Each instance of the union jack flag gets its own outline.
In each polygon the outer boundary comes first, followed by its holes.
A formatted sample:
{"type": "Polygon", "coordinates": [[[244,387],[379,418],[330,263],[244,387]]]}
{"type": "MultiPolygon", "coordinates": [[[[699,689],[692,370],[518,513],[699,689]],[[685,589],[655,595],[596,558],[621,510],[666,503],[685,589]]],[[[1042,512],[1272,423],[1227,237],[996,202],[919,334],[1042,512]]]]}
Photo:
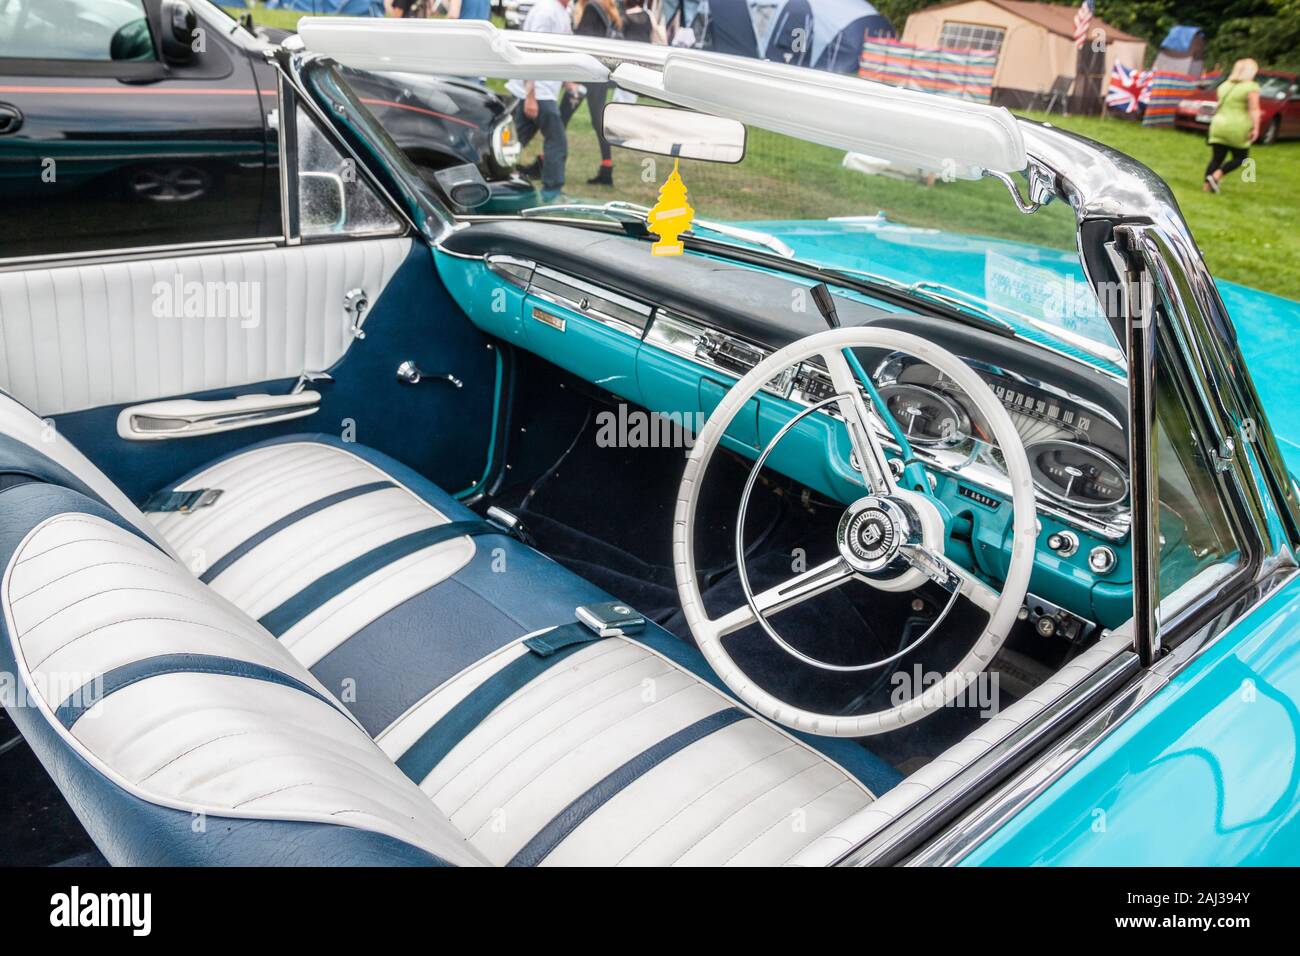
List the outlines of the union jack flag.
{"type": "Polygon", "coordinates": [[[1129,113],[1137,111],[1140,105],[1145,105],[1149,99],[1152,76],[1151,72],[1131,69],[1116,61],[1113,67],[1109,82],[1106,100],[1107,106],[1129,113]]]}
{"type": "Polygon", "coordinates": [[[1093,0],[1083,0],[1074,17],[1074,41],[1077,48],[1082,48],[1086,40],[1088,31],[1093,15],[1093,0]]]}

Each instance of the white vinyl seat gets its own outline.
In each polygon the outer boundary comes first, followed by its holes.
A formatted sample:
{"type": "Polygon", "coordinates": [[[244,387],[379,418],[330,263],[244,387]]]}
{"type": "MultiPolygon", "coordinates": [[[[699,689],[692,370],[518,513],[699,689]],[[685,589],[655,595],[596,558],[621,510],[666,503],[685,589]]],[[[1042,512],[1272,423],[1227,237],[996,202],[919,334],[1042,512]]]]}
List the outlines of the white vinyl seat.
{"type": "Polygon", "coordinates": [[[465,507],[393,460],[328,438],[306,435],[259,445],[214,463],[167,490],[220,489],[216,503],[188,513],[141,514],[67,442],[38,443],[38,424],[17,404],[0,397],[0,562],[3,566],[1,666],[12,667],[39,706],[11,709],[15,720],[111,863],[783,864],[871,804],[898,777],[855,742],[804,739],[760,719],[722,692],[694,649],[654,626],[634,636],[599,639],[574,622],[574,608],[610,597],[504,533],[451,533],[477,520],[465,507]],[[191,824],[197,814],[207,822],[200,839],[191,824]]]}

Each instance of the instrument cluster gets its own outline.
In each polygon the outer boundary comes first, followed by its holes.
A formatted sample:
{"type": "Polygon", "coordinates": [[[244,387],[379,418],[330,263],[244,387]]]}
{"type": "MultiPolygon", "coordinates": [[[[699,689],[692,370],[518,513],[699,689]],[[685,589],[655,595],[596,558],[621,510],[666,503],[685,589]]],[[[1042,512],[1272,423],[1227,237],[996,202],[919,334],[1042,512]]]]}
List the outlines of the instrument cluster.
{"type": "MultiPolygon", "coordinates": [[[[1111,414],[1049,383],[1034,380],[1015,372],[968,360],[1006,409],[1024,445],[1041,506],[1074,523],[1116,539],[1127,531],[1129,487],[1126,440],[1122,425],[1111,414]]],[[[932,367],[902,353],[886,356],[871,373],[879,396],[919,456],[942,469],[996,489],[1006,484],[1004,465],[990,429],[965,391],[932,367]]]]}

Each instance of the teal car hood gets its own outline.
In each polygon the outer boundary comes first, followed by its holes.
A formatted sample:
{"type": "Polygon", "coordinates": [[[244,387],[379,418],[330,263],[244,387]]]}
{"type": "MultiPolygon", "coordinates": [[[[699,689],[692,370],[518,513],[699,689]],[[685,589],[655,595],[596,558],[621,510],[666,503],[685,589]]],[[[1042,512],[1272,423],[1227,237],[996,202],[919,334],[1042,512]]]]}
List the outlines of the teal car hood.
{"type": "Polygon", "coordinates": [[[1215,281],[1236,329],[1239,346],[1264,406],[1270,424],[1289,468],[1293,474],[1300,474],[1300,395],[1295,388],[1297,369],[1300,364],[1300,303],[1223,280],[1215,281]]]}
{"type": "MultiPolygon", "coordinates": [[[[1068,337],[1055,338],[1045,326],[1057,325],[1070,335],[1086,337],[1100,343],[1115,343],[1112,334],[1087,285],[1076,253],[1007,240],[959,234],[889,222],[884,216],[817,221],[771,221],[743,223],[786,242],[798,257],[831,268],[863,270],[906,283],[934,280],[936,261],[942,261],[941,282],[987,304],[991,311],[1015,326],[1023,335],[1110,371],[1123,371],[1114,363],[1071,345],[1068,337]],[[1027,323],[1023,314],[1050,316],[1044,323],[1027,323]]],[[[1300,474],[1300,395],[1294,387],[1300,326],[1300,303],[1230,282],[1217,280],[1219,291],[1237,329],[1238,341],[1290,470],[1300,474]]]]}

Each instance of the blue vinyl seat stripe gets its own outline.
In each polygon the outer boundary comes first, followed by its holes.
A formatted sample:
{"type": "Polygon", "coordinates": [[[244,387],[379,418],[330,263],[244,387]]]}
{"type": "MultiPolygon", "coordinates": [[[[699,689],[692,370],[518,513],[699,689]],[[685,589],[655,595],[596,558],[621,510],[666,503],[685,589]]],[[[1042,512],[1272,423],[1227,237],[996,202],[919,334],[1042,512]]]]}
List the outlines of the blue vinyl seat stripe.
{"type": "Polygon", "coordinates": [[[340,491],[306,505],[268,525],[232,549],[199,576],[203,583],[209,583],[259,545],[276,534],[320,511],[339,503],[376,491],[397,487],[393,481],[383,480],[361,485],[340,491]]]}
{"type": "Polygon", "coordinates": [[[331,706],[352,720],[342,707],[300,680],[273,668],[257,663],[213,655],[180,653],[154,656],[117,667],[84,684],[65,699],[55,711],[55,716],[64,727],[69,729],[92,707],[112,694],[140,681],[162,675],[177,673],[214,674],[263,681],[297,689],[331,706]]]}
{"type": "Polygon", "coordinates": [[[506,534],[501,528],[480,519],[445,523],[405,535],[372,549],[318,579],[261,617],[259,622],[278,638],[315,609],[382,568],[420,550],[466,535],[506,534]]]}
{"type": "Polygon", "coordinates": [[[734,708],[725,708],[699,720],[665,738],[617,768],[576,798],[553,818],[508,862],[508,866],[537,866],[590,816],[616,795],[664,761],[707,736],[743,719],[753,719],[749,714],[734,708]]]}
{"type": "MultiPolygon", "coordinates": [[[[421,783],[449,752],[467,736],[494,710],[515,693],[557,663],[583,647],[590,642],[577,642],[553,650],[546,654],[531,652],[515,659],[492,675],[454,706],[418,738],[415,743],[396,760],[398,768],[417,784],[421,783]]],[[[592,633],[592,641],[601,639],[592,633]]]]}

